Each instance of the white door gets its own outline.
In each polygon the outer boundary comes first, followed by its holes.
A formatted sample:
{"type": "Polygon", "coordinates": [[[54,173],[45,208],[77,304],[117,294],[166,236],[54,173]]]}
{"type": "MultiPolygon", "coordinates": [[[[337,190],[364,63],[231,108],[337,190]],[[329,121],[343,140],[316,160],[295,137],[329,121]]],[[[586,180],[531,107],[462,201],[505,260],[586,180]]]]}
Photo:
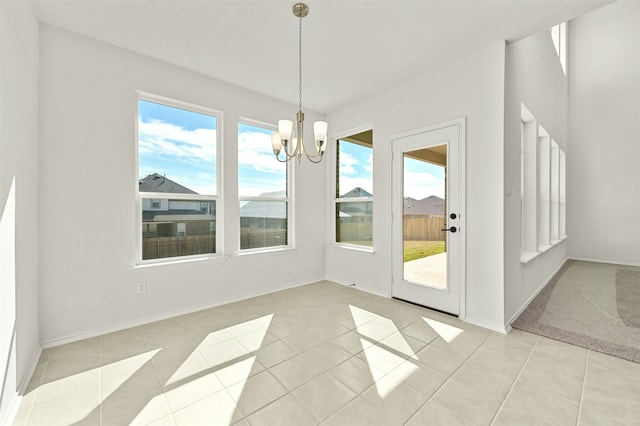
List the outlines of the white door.
{"type": "Polygon", "coordinates": [[[463,162],[464,118],[397,137],[392,140],[393,196],[392,200],[393,220],[392,224],[393,258],[393,273],[392,296],[455,315],[462,313],[461,289],[464,285],[464,195],[463,162]]]}

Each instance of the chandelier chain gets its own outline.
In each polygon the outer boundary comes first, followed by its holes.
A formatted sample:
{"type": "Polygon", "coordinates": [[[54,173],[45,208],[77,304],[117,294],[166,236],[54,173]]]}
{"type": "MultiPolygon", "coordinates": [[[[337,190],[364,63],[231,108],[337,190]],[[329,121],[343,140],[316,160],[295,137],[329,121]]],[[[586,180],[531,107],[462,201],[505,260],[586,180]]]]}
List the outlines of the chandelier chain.
{"type": "Polygon", "coordinates": [[[303,17],[301,16],[300,15],[299,22],[299,109],[301,112],[302,108],[302,21],[303,17]]]}

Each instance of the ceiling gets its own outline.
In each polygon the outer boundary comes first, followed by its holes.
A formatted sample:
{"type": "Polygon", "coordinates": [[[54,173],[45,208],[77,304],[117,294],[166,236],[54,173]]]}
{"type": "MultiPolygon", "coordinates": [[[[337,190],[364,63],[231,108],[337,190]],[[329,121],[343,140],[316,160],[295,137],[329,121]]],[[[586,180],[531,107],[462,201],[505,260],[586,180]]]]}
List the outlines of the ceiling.
{"type": "MultiPolygon", "coordinates": [[[[474,51],[495,40],[517,40],[607,4],[611,0],[425,0],[419,1],[307,0],[311,12],[303,21],[303,107],[323,113],[333,111],[344,105],[423,73],[431,68],[474,51]]],[[[298,21],[290,11],[294,1],[267,0],[255,1],[97,0],[34,1],[37,16],[43,22],[213,77],[294,104],[298,102],[298,21]]]]}

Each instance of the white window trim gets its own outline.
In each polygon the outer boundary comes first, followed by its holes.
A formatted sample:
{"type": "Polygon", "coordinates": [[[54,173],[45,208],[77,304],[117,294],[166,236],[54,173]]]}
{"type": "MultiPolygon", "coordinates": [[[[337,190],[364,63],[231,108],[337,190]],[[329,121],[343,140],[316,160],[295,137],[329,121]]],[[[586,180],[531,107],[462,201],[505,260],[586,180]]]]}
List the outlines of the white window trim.
{"type": "MultiPolygon", "coordinates": [[[[337,178],[338,167],[337,162],[337,148],[339,140],[367,131],[373,131],[373,124],[367,124],[335,135],[330,138],[331,142],[331,152],[327,153],[332,156],[324,155],[331,159],[330,172],[328,178],[330,180],[329,189],[330,187],[332,203],[330,203],[328,214],[329,225],[332,232],[328,233],[328,237],[327,246],[367,254],[373,254],[376,252],[375,247],[375,235],[372,236],[372,246],[366,246],[341,242],[336,242],[336,228],[335,213],[338,203],[349,202],[372,202],[372,213],[375,205],[374,199],[375,193],[374,188],[374,196],[370,197],[352,197],[344,198],[336,196],[338,183],[337,178]]],[[[372,186],[375,188],[375,171],[372,174],[372,186]]],[[[372,226],[372,233],[373,235],[375,226],[372,226]]],[[[372,156],[374,154],[372,146],[372,156]]]]}
{"type": "Polygon", "coordinates": [[[522,236],[520,261],[524,265],[566,239],[566,156],[564,152],[553,138],[536,120],[527,108],[522,103],[521,124],[520,129],[525,132],[523,143],[523,160],[520,164],[525,168],[521,173],[521,179],[525,178],[521,216],[522,236]]]}
{"type": "Polygon", "coordinates": [[[224,236],[222,194],[223,163],[217,160],[223,157],[221,138],[223,131],[223,112],[214,109],[150,93],[136,90],[136,104],[134,121],[135,125],[134,142],[135,149],[134,190],[136,197],[135,256],[134,267],[150,265],[170,264],[202,259],[218,259],[223,258],[223,246],[224,236]],[[152,102],[167,106],[215,117],[216,121],[216,195],[158,193],[148,192],[139,193],[139,134],[138,121],[139,117],[138,104],[140,100],[152,102]],[[158,198],[162,199],[212,201],[216,201],[216,252],[212,253],[142,260],[142,198],[158,198]]]}
{"type": "MultiPolygon", "coordinates": [[[[240,195],[239,180],[238,175],[238,228],[237,245],[238,249],[235,255],[247,255],[276,252],[288,250],[294,250],[296,246],[295,241],[294,225],[295,221],[294,214],[294,169],[293,164],[295,160],[291,160],[286,163],[287,183],[285,197],[246,196],[240,195]],[[287,245],[282,245],[248,249],[241,249],[240,232],[240,203],[244,201],[258,201],[287,202],[287,245]]],[[[278,127],[272,124],[248,118],[240,117],[238,120],[236,129],[241,124],[258,127],[276,132],[278,127]]],[[[236,170],[239,175],[239,163],[236,170]]]]}

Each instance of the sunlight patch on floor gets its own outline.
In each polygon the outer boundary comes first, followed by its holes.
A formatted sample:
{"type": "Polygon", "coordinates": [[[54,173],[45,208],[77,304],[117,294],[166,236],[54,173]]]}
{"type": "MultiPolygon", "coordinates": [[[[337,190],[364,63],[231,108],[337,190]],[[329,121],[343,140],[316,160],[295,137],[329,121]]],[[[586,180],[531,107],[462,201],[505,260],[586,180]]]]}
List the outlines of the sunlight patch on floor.
{"type": "Polygon", "coordinates": [[[424,318],[423,316],[423,320],[444,340],[448,343],[450,343],[461,334],[465,331],[452,325],[446,324],[432,319],[424,318]]]}
{"type": "Polygon", "coordinates": [[[378,395],[383,399],[388,395],[418,368],[410,362],[394,380],[382,380],[385,375],[399,366],[409,357],[417,360],[417,356],[392,320],[360,308],[349,305],[357,333],[367,339],[360,338],[364,356],[375,384],[378,395]],[[416,367],[412,370],[410,366],[416,367]],[[375,342],[371,346],[370,342],[375,342]]]}

